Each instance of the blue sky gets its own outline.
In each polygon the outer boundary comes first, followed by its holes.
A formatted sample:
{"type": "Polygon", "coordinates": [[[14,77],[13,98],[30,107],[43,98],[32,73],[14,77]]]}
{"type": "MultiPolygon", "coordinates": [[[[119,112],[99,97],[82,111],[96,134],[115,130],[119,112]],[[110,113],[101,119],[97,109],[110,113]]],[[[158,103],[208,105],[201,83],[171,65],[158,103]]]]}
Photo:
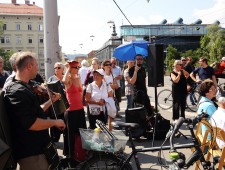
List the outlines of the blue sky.
{"type": "MultiPolygon", "coordinates": [[[[112,0],[58,0],[58,14],[60,15],[59,32],[59,39],[63,52],[67,53],[87,53],[94,49],[99,49],[110,36],[112,31],[106,22],[112,19],[115,23],[118,35],[120,34],[119,30],[119,26],[129,24],[112,0]],[[92,35],[95,36],[92,42],[90,36],[92,35]],[[79,44],[83,44],[82,49],[79,44]]],[[[213,23],[216,19],[221,22],[223,27],[225,27],[225,0],[150,0],[149,4],[146,0],[115,0],[133,25],[156,24],[160,23],[165,18],[168,22],[166,23],[172,23],[180,17],[183,18],[184,24],[190,24],[199,19],[203,20],[203,24],[213,23]]],[[[35,0],[31,0],[31,4],[34,1],[38,6],[43,7],[43,0],[35,0]]],[[[0,3],[10,3],[12,0],[0,0],[0,3]]],[[[18,3],[24,3],[24,0],[17,0],[18,3]]]]}

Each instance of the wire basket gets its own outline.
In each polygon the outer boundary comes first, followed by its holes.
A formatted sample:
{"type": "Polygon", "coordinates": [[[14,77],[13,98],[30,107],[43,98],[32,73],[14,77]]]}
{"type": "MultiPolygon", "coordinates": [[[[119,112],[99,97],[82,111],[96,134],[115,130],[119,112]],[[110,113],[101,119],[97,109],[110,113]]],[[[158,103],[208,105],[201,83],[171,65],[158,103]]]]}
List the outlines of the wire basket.
{"type": "Polygon", "coordinates": [[[128,137],[121,131],[112,131],[112,134],[115,135],[116,138],[112,138],[106,133],[108,132],[102,131],[100,132],[99,137],[98,139],[93,138],[95,132],[91,129],[81,129],[81,128],[79,129],[80,133],[82,142],[82,148],[88,150],[102,151],[109,152],[117,152],[125,149],[126,144],[128,140],[128,137]]]}

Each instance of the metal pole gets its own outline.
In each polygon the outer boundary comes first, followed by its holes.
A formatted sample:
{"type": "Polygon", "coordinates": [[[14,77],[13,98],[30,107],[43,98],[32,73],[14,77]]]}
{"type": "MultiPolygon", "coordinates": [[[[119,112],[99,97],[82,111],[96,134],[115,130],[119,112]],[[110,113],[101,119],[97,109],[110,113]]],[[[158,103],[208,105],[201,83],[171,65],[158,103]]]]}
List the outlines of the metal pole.
{"type": "Polygon", "coordinates": [[[57,8],[57,0],[45,0],[44,3],[44,45],[45,53],[44,51],[45,65],[45,79],[47,79],[54,74],[54,63],[58,61],[60,61],[59,48],[58,24],[59,20],[57,8]]]}

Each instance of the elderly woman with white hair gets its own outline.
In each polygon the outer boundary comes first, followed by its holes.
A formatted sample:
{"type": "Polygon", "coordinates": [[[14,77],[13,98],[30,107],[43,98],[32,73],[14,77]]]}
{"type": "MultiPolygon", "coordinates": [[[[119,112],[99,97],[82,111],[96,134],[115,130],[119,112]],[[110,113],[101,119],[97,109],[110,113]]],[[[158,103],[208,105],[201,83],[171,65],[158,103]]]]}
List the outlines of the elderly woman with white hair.
{"type": "Polygon", "coordinates": [[[186,97],[187,95],[187,80],[185,80],[189,77],[189,73],[186,71],[182,69],[182,61],[180,60],[175,60],[174,64],[174,68],[170,75],[172,82],[172,88],[173,106],[173,114],[172,118],[176,123],[176,121],[179,117],[183,117],[185,118],[186,97]]]}
{"type": "Polygon", "coordinates": [[[82,85],[84,85],[85,81],[86,78],[89,71],[89,64],[87,60],[82,60],[81,63],[81,68],[79,70],[78,74],[81,80],[82,85]]]}

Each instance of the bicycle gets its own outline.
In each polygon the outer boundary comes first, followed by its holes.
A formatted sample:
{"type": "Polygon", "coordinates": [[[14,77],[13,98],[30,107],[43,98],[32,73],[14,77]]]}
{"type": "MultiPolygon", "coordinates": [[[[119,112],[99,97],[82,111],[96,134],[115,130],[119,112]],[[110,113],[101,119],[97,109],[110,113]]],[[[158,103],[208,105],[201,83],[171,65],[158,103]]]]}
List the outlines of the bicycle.
{"type": "MultiPolygon", "coordinates": [[[[199,83],[194,83],[186,98],[186,103],[187,109],[191,110],[191,111],[195,112],[197,111],[197,107],[200,97],[200,96],[197,89],[198,89],[199,83]]],[[[158,105],[161,109],[166,110],[171,109],[173,104],[172,91],[169,89],[165,89],[159,92],[157,98],[158,96],[158,105]]]]}
{"type": "MultiPolygon", "coordinates": [[[[203,119],[208,117],[207,113],[203,113],[192,119],[188,119],[180,118],[174,128],[169,131],[164,142],[170,138],[170,145],[166,146],[146,148],[136,148],[134,144],[132,139],[131,130],[139,126],[135,123],[114,122],[114,126],[121,128],[126,128],[129,133],[129,140],[132,150],[132,152],[127,156],[124,155],[123,152],[115,153],[104,152],[100,154],[98,153],[86,161],[82,167],[83,170],[101,169],[102,170],[113,169],[122,170],[128,170],[133,169],[129,163],[132,157],[134,158],[137,170],[141,170],[140,163],[138,158],[137,153],[161,151],[164,150],[170,150],[171,152],[170,156],[174,158],[172,162],[178,169],[183,168],[188,168],[200,159],[202,165],[204,169],[214,170],[214,162],[211,166],[211,162],[205,160],[204,155],[201,149],[201,146],[194,133],[194,129],[195,125],[203,119]],[[189,130],[191,134],[192,142],[190,143],[179,145],[174,145],[173,141],[176,133],[177,133],[184,122],[186,122],[189,130]],[[183,149],[186,148],[194,148],[194,151],[186,162],[185,155],[177,151],[177,149],[183,149]]],[[[157,165],[170,170],[170,165],[164,164],[166,165],[157,165]]]]}

